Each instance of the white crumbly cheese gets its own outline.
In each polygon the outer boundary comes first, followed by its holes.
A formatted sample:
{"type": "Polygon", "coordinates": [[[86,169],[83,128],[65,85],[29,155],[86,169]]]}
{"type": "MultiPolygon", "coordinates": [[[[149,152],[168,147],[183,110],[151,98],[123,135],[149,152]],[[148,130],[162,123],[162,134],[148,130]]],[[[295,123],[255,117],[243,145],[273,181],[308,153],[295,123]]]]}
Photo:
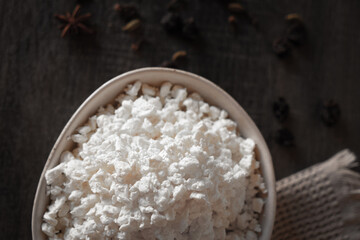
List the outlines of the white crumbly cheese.
{"type": "Polygon", "coordinates": [[[79,145],[71,152],[65,152],[61,155],[60,164],[46,172],[45,176],[48,187],[47,192],[50,196],[51,203],[43,217],[42,231],[51,239],[228,239],[256,239],[261,229],[258,219],[265,201],[258,196],[260,191],[266,191],[263,179],[259,173],[259,165],[254,156],[255,142],[251,139],[244,139],[237,134],[236,123],[227,118],[227,112],[204,102],[199,94],[193,93],[189,95],[184,87],[164,82],[159,88],[136,82],[126,87],[117,99],[119,106],[108,105],[99,109],[98,114],[92,116],[84,126],[79,127],[71,139],[79,145]]]}

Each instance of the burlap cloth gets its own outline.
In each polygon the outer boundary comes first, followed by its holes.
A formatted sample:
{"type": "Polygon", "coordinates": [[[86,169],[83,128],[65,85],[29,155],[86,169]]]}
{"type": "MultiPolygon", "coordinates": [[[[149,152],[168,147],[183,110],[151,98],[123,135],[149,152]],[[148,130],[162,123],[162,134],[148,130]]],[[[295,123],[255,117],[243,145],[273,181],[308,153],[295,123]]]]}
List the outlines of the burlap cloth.
{"type": "Polygon", "coordinates": [[[325,162],[318,164],[283,179],[276,183],[277,197],[277,204],[276,219],[272,239],[279,240],[326,239],[343,239],[360,240],[360,175],[348,168],[355,164],[356,156],[348,150],[343,150],[325,162]]]}

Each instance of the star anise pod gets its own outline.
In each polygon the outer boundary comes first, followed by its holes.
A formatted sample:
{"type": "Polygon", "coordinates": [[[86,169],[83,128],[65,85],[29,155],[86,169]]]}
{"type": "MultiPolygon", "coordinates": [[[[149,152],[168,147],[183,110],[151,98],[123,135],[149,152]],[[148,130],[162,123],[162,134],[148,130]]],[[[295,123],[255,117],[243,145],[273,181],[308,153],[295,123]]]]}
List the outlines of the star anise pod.
{"type": "Polygon", "coordinates": [[[64,24],[60,26],[61,30],[62,28],[61,37],[63,37],[69,32],[73,32],[78,33],[79,29],[85,32],[90,34],[94,33],[94,31],[83,23],[91,17],[91,13],[88,13],[78,16],[79,8],[80,10],[80,5],[76,5],[76,6],[72,13],[68,12],[65,15],[55,14],[55,18],[62,22],[64,24]]]}

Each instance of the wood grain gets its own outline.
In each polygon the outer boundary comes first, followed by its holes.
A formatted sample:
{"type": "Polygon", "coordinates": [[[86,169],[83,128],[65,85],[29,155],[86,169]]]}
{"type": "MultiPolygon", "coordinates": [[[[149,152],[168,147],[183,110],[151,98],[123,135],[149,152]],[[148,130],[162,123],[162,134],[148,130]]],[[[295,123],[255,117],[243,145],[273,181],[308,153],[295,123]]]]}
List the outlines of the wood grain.
{"type": "Polygon", "coordinates": [[[244,2],[245,7],[259,20],[259,31],[247,22],[240,20],[237,34],[233,33],[227,22],[229,14],[223,1],[217,0],[210,1],[198,0],[189,1],[188,7],[181,14],[185,17],[194,16],[203,36],[197,43],[166,35],[159,23],[164,12],[167,1],[133,1],[139,6],[144,25],[144,35],[147,41],[139,53],[132,53],[130,46],[135,39],[121,30],[122,22],[111,8],[116,1],[89,0],[83,1],[82,13],[91,12],[96,34],[92,36],[80,36],[61,38],[58,23],[52,15],[74,9],[75,1],[52,1],[26,0],[22,1],[0,1],[0,207],[0,239],[31,239],[30,221],[32,204],[39,176],[53,144],[66,122],[86,97],[107,80],[129,70],[147,66],[157,66],[178,50],[186,50],[189,57],[182,69],[204,76],[222,87],[240,103],[255,121],[266,139],[272,154],[277,178],[282,178],[327,158],[336,152],[347,147],[359,154],[360,146],[360,101],[359,97],[360,81],[360,33],[357,26],[360,21],[360,0],[321,0],[313,1],[257,0],[244,2]],[[296,12],[302,15],[308,31],[308,40],[305,45],[294,49],[288,58],[280,59],[272,53],[271,42],[284,31],[284,14],[296,12]],[[291,107],[290,118],[285,124],[296,136],[296,147],[284,148],[277,145],[273,140],[274,132],[281,126],[274,117],[271,108],[272,101],[280,96],[286,97],[291,107]],[[334,98],[341,106],[342,114],[340,123],[332,128],[323,127],[316,110],[321,101],[334,98]]]}

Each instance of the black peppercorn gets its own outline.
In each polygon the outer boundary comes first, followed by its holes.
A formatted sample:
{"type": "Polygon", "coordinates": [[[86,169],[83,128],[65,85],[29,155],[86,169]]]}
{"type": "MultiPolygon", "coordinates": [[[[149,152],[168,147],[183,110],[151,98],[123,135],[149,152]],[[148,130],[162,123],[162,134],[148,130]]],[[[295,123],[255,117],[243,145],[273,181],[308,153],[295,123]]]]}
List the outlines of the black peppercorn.
{"type": "Polygon", "coordinates": [[[287,23],[286,36],[288,40],[295,44],[300,45],[304,43],[306,39],[306,31],[304,23],[300,15],[296,13],[292,13],[285,16],[285,19],[287,23]]]}
{"type": "Polygon", "coordinates": [[[280,97],[273,104],[273,111],[275,116],[280,122],[284,122],[287,118],[289,114],[289,106],[284,98],[280,97]]]}
{"type": "Polygon", "coordinates": [[[340,117],[341,113],[339,105],[334,101],[333,100],[329,100],[329,101],[323,104],[320,112],[320,116],[322,121],[326,126],[330,127],[336,124],[338,121],[340,117]]]}
{"type": "Polygon", "coordinates": [[[128,22],[132,20],[140,17],[137,9],[134,5],[130,4],[115,4],[114,6],[114,10],[118,12],[121,18],[126,22],[128,22]]]}

